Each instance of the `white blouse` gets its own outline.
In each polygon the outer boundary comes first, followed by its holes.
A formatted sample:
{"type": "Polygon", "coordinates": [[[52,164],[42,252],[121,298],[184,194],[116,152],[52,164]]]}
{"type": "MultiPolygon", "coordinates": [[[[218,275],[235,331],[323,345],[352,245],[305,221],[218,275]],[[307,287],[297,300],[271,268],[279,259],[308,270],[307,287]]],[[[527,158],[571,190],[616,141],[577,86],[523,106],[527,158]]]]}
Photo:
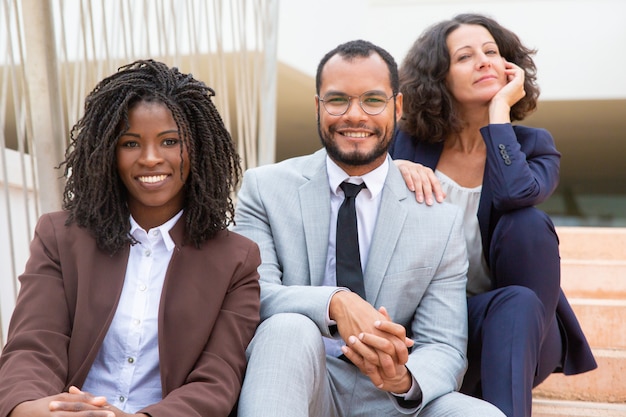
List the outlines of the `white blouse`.
{"type": "Polygon", "coordinates": [[[480,230],[477,215],[478,208],[480,200],[482,185],[472,188],[462,187],[453,180],[438,170],[434,172],[439,179],[443,190],[446,194],[446,201],[463,209],[463,223],[469,262],[468,276],[466,292],[468,297],[486,292],[491,289],[491,282],[489,269],[483,255],[483,250],[480,230]]]}

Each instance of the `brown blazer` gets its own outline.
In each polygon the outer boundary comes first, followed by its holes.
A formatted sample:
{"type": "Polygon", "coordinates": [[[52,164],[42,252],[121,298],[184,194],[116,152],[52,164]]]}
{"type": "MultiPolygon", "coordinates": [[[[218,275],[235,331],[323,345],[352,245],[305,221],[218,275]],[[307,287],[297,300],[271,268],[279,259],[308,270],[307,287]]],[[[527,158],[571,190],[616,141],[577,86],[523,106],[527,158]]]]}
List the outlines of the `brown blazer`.
{"type": "MultiPolygon", "coordinates": [[[[129,252],[128,247],[114,255],[101,251],[88,231],[75,225],[65,226],[67,212],[57,212],[40,217],[30,249],[31,253],[24,272],[20,277],[21,287],[10,325],[7,343],[0,358],[0,417],[6,417],[17,404],[66,391],[71,384],[81,387],[98,352],[115,312],[122,289],[129,252]]],[[[260,263],[259,249],[255,243],[233,232],[224,231],[198,248],[184,241],[184,216],[170,232],[176,246],[166,274],[159,311],[159,351],[163,400],[142,410],[152,416],[227,416],[235,403],[240,391],[246,363],[245,350],[259,321],[259,289],[257,267],[260,263]]]]}

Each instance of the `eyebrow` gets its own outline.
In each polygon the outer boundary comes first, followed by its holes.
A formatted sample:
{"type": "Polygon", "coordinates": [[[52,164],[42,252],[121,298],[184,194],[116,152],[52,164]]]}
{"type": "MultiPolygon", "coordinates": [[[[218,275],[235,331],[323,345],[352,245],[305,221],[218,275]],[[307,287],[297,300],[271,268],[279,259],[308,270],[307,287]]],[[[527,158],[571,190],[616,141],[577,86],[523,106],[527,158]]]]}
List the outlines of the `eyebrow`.
{"type": "MultiPolygon", "coordinates": [[[[161,136],[166,135],[173,133],[180,134],[180,131],[176,129],[170,129],[172,130],[168,130],[158,133],[157,136],[161,136]]],[[[139,138],[141,136],[140,135],[135,133],[129,132],[125,132],[120,136],[130,136],[139,138]]]]}
{"type": "MultiPolygon", "coordinates": [[[[454,51],[453,55],[457,54],[460,51],[467,48],[473,48],[469,45],[465,45],[458,48],[454,51]]],[[[486,41],[480,46],[484,47],[485,45],[492,44],[496,46],[498,46],[496,42],[494,41],[486,41]]]]}
{"type": "Polygon", "coordinates": [[[352,97],[358,97],[363,94],[367,93],[371,93],[385,95],[385,97],[387,93],[383,90],[379,90],[375,89],[376,90],[368,90],[358,95],[354,95],[350,96],[350,95],[342,91],[332,90],[327,91],[322,97],[329,95],[344,95],[352,97]]]}

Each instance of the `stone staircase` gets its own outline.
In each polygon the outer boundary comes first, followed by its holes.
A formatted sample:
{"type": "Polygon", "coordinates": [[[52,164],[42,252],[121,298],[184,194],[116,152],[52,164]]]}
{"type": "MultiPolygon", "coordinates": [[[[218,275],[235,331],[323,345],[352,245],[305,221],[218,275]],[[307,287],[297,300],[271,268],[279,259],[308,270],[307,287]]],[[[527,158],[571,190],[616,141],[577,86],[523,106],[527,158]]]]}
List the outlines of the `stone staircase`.
{"type": "Polygon", "coordinates": [[[598,366],[597,370],[574,376],[552,375],[533,391],[533,417],[564,417],[579,416],[626,417],[626,228],[597,228],[561,227],[556,229],[560,239],[562,274],[562,287],[570,302],[592,347],[598,366]]]}

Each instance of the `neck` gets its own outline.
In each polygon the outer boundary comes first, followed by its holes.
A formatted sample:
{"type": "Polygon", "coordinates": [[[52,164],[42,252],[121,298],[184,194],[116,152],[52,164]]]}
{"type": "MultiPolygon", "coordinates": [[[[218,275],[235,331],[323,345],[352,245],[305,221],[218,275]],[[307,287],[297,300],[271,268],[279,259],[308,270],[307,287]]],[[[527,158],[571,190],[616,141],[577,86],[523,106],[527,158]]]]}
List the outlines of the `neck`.
{"type": "Polygon", "coordinates": [[[489,124],[488,108],[481,108],[470,111],[466,109],[460,112],[460,116],[464,124],[462,129],[459,133],[451,135],[446,142],[446,146],[467,153],[471,153],[477,151],[484,150],[485,146],[484,141],[480,132],[481,128],[489,124]]]}
{"type": "Polygon", "coordinates": [[[479,131],[473,132],[463,131],[458,134],[455,134],[449,137],[445,142],[444,147],[449,149],[453,149],[467,154],[485,150],[485,146],[484,141],[479,131]]]}

